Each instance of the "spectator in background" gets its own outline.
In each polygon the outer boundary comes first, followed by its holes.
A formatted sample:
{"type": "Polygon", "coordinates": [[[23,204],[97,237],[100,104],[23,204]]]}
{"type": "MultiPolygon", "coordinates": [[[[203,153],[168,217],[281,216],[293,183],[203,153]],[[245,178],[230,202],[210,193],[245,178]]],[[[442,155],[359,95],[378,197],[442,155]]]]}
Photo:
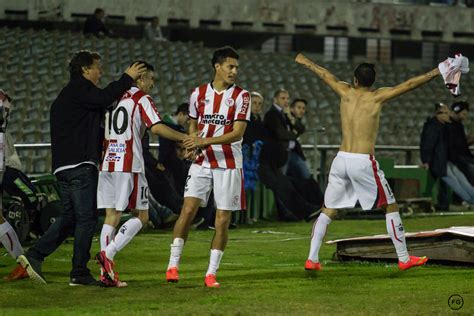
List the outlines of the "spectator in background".
{"type": "MultiPolygon", "coordinates": [[[[435,103],[435,115],[427,120],[424,124],[421,135],[420,146],[420,157],[424,168],[429,170],[430,174],[436,179],[441,179],[447,176],[448,152],[448,142],[447,129],[446,125],[451,122],[449,109],[444,103],[435,103]]],[[[437,209],[445,210],[449,210],[449,203],[447,193],[446,182],[443,180],[439,182],[437,209]]]]}
{"type": "Polygon", "coordinates": [[[103,37],[111,35],[111,33],[104,23],[105,13],[104,9],[100,8],[96,8],[93,15],[86,19],[83,31],[84,35],[93,35],[97,37],[103,37]]]}
{"type": "MultiPolygon", "coordinates": [[[[188,168],[184,159],[178,157],[178,150],[182,147],[180,143],[172,141],[168,139],[160,137],[159,140],[160,145],[159,148],[158,163],[157,168],[163,171],[167,170],[173,175],[177,190],[180,194],[182,196],[184,192],[184,186],[187,175],[188,168]]],[[[181,103],[172,116],[166,115],[163,120],[164,123],[171,128],[184,133],[187,129],[189,121],[189,103],[181,103]]]]}
{"type": "Polygon", "coordinates": [[[264,97],[258,92],[255,91],[251,93],[251,97],[252,103],[250,120],[244,134],[243,140],[243,144],[248,144],[246,145],[252,146],[255,141],[259,140],[263,141],[265,137],[268,137],[268,133],[263,123],[261,115],[263,111],[263,103],[264,97]]]}
{"type": "Polygon", "coordinates": [[[289,152],[295,148],[297,136],[293,132],[295,120],[291,114],[289,106],[289,99],[290,97],[288,91],[279,88],[274,94],[272,107],[267,111],[264,117],[264,125],[269,132],[271,138],[277,142],[278,146],[273,153],[273,158],[277,164],[277,167],[281,169],[284,174],[286,173],[289,152]]]}
{"type": "MultiPolygon", "coordinates": [[[[305,199],[311,203],[318,206],[322,206],[324,198],[318,183],[311,174],[306,162],[302,147],[298,139],[295,142],[295,146],[289,153],[288,165],[286,174],[292,178],[293,183],[296,188],[305,199]]],[[[290,107],[291,114],[294,119],[293,122],[293,131],[297,137],[304,133],[305,127],[302,122],[306,111],[307,100],[296,98],[291,104],[290,107]]]]}
{"type": "Polygon", "coordinates": [[[131,87],[133,82],[145,71],[143,64],[136,63],[127,68],[119,80],[111,83],[103,89],[98,87],[100,78],[102,75],[101,58],[98,53],[83,50],[75,53],[69,63],[70,80],[52,104],[50,114],[52,162],[52,169],[58,181],[63,207],[62,213],[46,232],[25,255],[19,257],[19,262],[27,271],[31,279],[41,283],[46,283],[41,271],[42,264],[45,258],[54,252],[68,236],[74,235],[74,243],[70,281],[70,286],[83,285],[101,285],[92,276],[87,266],[90,258],[90,250],[93,236],[98,221],[97,200],[98,164],[104,137],[104,132],[100,125],[106,108],[119,98],[131,87]]]}
{"type": "Polygon", "coordinates": [[[164,168],[153,155],[150,151],[149,138],[148,132],[145,132],[142,141],[143,155],[145,163],[145,173],[149,186],[149,190],[158,203],[171,209],[175,214],[179,214],[183,201],[182,196],[176,191],[173,176],[168,172],[164,168]]]}
{"type": "Polygon", "coordinates": [[[448,107],[443,104],[436,105],[436,116],[430,119],[424,124],[420,144],[420,153],[422,162],[424,167],[429,169],[431,174],[435,177],[439,177],[464,201],[470,204],[474,204],[474,188],[455,164],[449,161],[449,142],[447,132],[447,128],[450,123],[449,111],[448,107]]]}
{"type": "MultiPolygon", "coordinates": [[[[278,218],[283,221],[312,220],[318,213],[318,206],[309,202],[299,191],[289,177],[282,172],[282,168],[286,163],[288,155],[286,150],[288,142],[281,141],[274,137],[267,127],[273,123],[281,125],[278,129],[273,125],[274,135],[283,135],[282,138],[295,138],[295,135],[290,131],[286,130],[286,120],[282,113],[280,113],[275,105],[265,114],[266,121],[262,123],[260,115],[263,102],[263,97],[258,93],[252,93],[252,113],[248,128],[248,132],[244,133],[244,144],[251,144],[258,140],[263,141],[263,147],[260,153],[258,172],[258,177],[263,184],[273,191],[277,208],[278,218]],[[256,106],[257,110],[253,110],[256,102],[256,106]],[[289,135],[284,131],[288,131],[292,135],[289,135]]],[[[284,90],[278,90],[275,94],[277,99],[276,102],[288,108],[288,93],[284,90]]]]}
{"type": "Polygon", "coordinates": [[[468,138],[467,138],[463,121],[469,116],[469,103],[462,101],[451,104],[451,123],[447,125],[448,139],[449,148],[448,149],[448,160],[458,167],[457,168],[462,171],[471,184],[474,185],[474,157],[469,148],[468,138]]]}
{"type": "Polygon", "coordinates": [[[159,17],[155,16],[156,17],[153,17],[152,21],[147,23],[145,26],[144,31],[144,35],[145,39],[153,41],[162,42],[168,40],[163,36],[162,31],[160,25],[159,17]]]}
{"type": "MultiPolygon", "coordinates": [[[[305,160],[306,160],[300,142],[296,138],[294,147],[289,152],[288,164],[286,174],[293,177],[301,179],[309,179],[311,175],[305,160]]],[[[305,127],[302,122],[302,120],[305,114],[307,102],[305,99],[299,99],[297,98],[291,103],[290,108],[291,114],[294,119],[293,129],[292,130],[297,138],[305,132],[305,127]]]]}

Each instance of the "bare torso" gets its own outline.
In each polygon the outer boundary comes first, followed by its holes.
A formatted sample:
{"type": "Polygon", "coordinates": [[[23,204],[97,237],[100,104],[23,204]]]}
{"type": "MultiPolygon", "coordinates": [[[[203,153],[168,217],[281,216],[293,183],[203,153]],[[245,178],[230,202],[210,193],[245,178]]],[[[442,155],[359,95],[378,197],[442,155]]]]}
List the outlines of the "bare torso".
{"type": "Polygon", "coordinates": [[[379,127],[380,115],[382,104],[378,101],[373,92],[366,89],[358,89],[351,87],[341,99],[340,106],[340,110],[342,130],[342,143],[340,149],[342,151],[353,153],[373,154],[379,127]]]}

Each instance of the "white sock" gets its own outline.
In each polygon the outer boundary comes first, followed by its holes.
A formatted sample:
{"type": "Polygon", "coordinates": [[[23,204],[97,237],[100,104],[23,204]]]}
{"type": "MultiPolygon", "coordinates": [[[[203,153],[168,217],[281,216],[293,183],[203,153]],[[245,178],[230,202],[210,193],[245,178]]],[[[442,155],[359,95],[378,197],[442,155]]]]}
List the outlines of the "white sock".
{"type": "Polygon", "coordinates": [[[314,262],[319,262],[319,251],[323,240],[327,230],[327,227],[332,221],[330,217],[323,213],[321,213],[315,222],[313,226],[310,248],[308,259],[314,262]]]}
{"type": "Polygon", "coordinates": [[[224,252],[221,250],[215,249],[211,249],[210,252],[210,257],[209,266],[207,271],[206,276],[210,274],[216,275],[218,269],[224,252]]]}
{"type": "Polygon", "coordinates": [[[122,250],[133,238],[140,230],[142,227],[142,223],[140,219],[134,217],[125,222],[120,228],[118,232],[113,241],[111,241],[105,250],[108,259],[113,260],[116,253],[122,250]]]}
{"type": "Polygon", "coordinates": [[[395,247],[399,260],[406,263],[409,259],[405,238],[405,233],[399,212],[394,212],[386,214],[386,227],[388,232],[395,247]]]}
{"type": "Polygon", "coordinates": [[[173,242],[170,246],[171,250],[170,251],[170,256],[168,268],[169,269],[172,267],[178,267],[179,265],[180,260],[184,245],[184,239],[180,238],[174,238],[173,242]]]}
{"type": "Polygon", "coordinates": [[[103,224],[102,231],[101,229],[100,241],[101,251],[105,250],[108,245],[109,244],[113,241],[115,232],[115,227],[112,226],[108,224],[103,224]]]}
{"type": "Polygon", "coordinates": [[[0,241],[11,256],[16,260],[19,256],[23,254],[23,248],[22,248],[17,235],[13,228],[6,220],[4,224],[0,224],[0,241]]]}

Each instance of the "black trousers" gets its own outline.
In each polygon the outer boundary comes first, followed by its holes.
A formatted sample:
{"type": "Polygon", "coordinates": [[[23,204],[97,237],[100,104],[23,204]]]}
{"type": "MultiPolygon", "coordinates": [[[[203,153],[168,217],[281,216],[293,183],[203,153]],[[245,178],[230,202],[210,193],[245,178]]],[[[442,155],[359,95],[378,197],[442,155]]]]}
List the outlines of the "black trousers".
{"type": "Polygon", "coordinates": [[[277,207],[280,216],[282,216],[285,211],[289,211],[299,219],[304,219],[309,215],[320,208],[320,206],[309,202],[295,186],[292,182],[291,178],[283,174],[279,168],[265,163],[263,163],[259,166],[258,173],[260,180],[264,185],[272,190],[278,202],[277,207]]]}

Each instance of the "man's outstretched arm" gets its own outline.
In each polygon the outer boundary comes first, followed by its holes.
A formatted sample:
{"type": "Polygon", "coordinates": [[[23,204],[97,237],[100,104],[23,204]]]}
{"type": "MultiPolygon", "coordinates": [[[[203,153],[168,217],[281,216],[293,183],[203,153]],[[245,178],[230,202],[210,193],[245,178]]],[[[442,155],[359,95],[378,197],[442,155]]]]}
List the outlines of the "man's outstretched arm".
{"type": "Polygon", "coordinates": [[[326,69],[316,64],[301,53],[296,56],[295,60],[296,62],[305,66],[315,73],[319,77],[332,89],[340,96],[344,94],[348,89],[350,87],[348,83],[338,80],[336,76],[335,76],[330,72],[326,69]]]}
{"type": "Polygon", "coordinates": [[[439,69],[437,68],[422,75],[417,76],[410,79],[394,87],[387,87],[376,90],[375,95],[380,102],[384,102],[394,98],[405,93],[414,89],[431,80],[439,75],[440,75],[439,69]]]}

